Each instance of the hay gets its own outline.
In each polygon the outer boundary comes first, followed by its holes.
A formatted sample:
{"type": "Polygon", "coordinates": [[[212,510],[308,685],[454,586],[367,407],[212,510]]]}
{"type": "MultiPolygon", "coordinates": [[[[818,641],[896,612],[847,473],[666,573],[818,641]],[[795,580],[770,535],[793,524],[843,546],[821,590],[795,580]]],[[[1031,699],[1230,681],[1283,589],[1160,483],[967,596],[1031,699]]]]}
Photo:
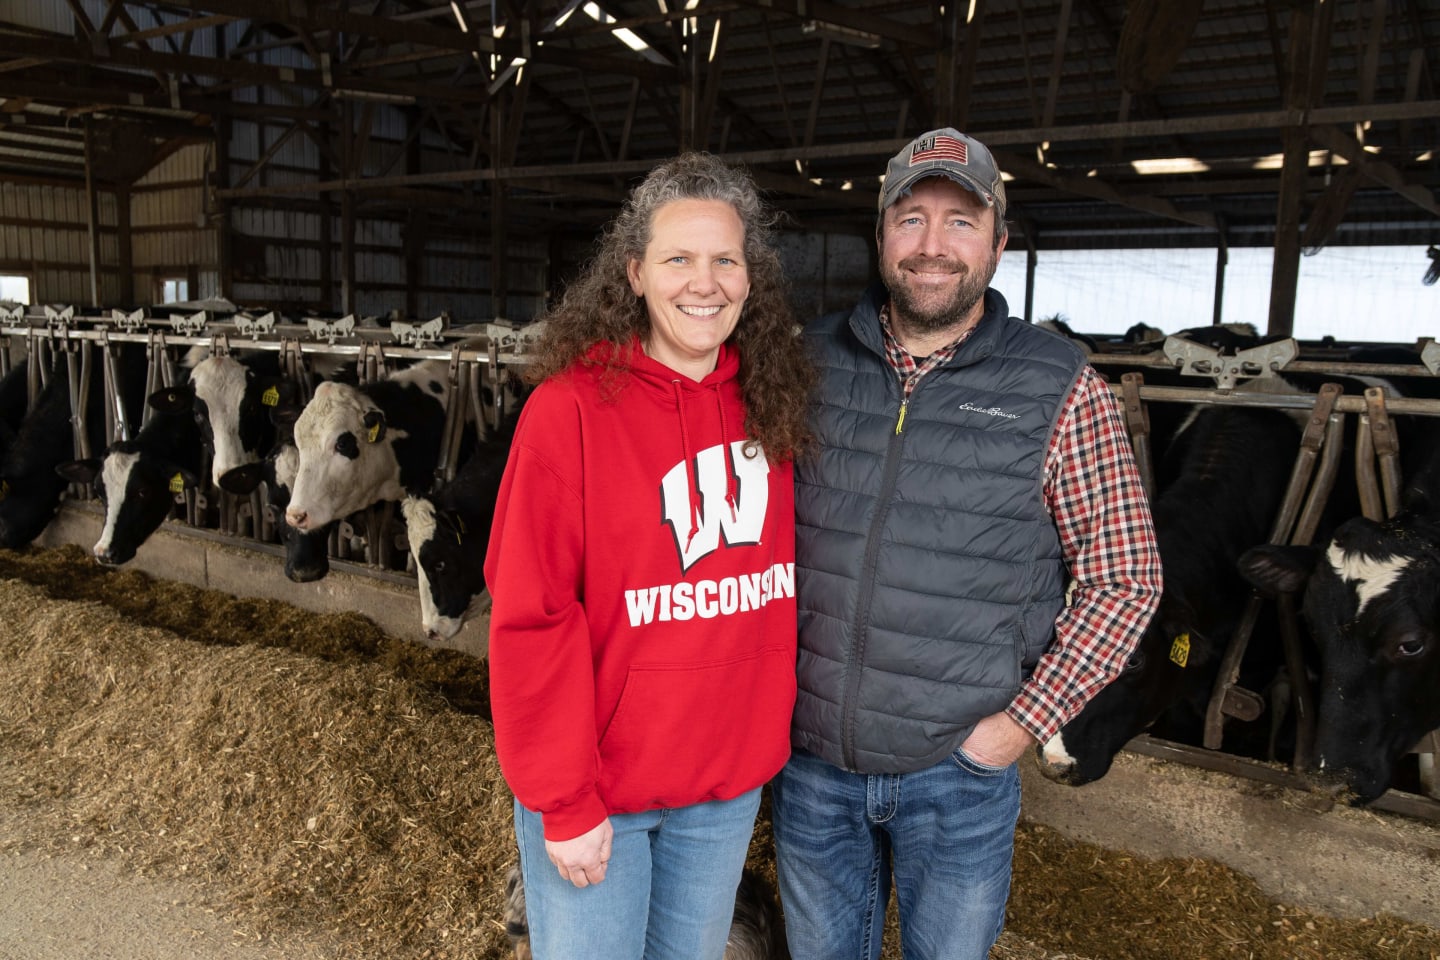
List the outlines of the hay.
{"type": "Polygon", "coordinates": [[[51,825],[49,835],[30,830],[29,842],[118,854],[147,872],[213,881],[227,889],[246,923],[263,933],[317,926],[372,956],[501,957],[506,943],[500,923],[504,868],[514,860],[509,794],[500,778],[489,723],[450,709],[440,697],[374,663],[332,664],[282,649],[205,646],[154,628],[139,628],[95,602],[45,602],[36,589],[12,582],[0,589],[0,659],[7,664],[0,704],[0,792],[5,802],[51,825]]]}
{"type": "MultiPolygon", "coordinates": [[[[509,797],[495,762],[490,724],[480,714],[487,699],[484,664],[460,654],[389,638],[363,618],[323,616],[100,568],[76,548],[1,552],[0,593],[0,804],[8,831],[0,847],[23,845],[114,856],[156,876],[193,878],[224,892],[244,929],[279,936],[318,930],[354,958],[492,960],[506,955],[502,918],[504,872],[514,860],[509,797]]],[[[1292,909],[1265,898],[1248,878],[1214,862],[1195,859],[1148,860],[1071,841],[1041,826],[1023,824],[1017,835],[1014,888],[1004,933],[992,960],[1167,960],[1182,956],[1268,960],[1437,960],[1440,932],[1389,917],[1342,921],[1292,909]]],[[[768,811],[762,810],[749,861],[774,882],[768,811]]],[[[885,960],[898,960],[892,906],[885,960]]]]}

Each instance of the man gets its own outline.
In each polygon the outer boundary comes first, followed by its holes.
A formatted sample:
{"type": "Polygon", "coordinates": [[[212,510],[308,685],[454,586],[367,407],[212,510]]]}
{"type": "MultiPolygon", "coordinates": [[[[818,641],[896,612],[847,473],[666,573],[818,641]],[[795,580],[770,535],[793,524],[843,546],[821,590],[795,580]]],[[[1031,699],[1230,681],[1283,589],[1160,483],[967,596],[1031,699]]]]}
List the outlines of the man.
{"type": "Polygon", "coordinates": [[[986,146],[950,128],[925,133],[891,159],[880,195],[877,237],[881,278],[852,311],[824,317],[805,331],[822,371],[813,422],[821,449],[796,465],[799,693],[792,731],[794,755],[774,784],[773,819],[790,950],[797,960],[878,959],[892,870],[906,960],[984,960],[1003,926],[1019,801],[1018,759],[1027,748],[1044,741],[1120,671],[1158,603],[1162,579],[1148,507],[1113,396],[1072,343],[1009,317],[1004,297],[988,287],[1007,239],[1004,182],[986,146]]]}

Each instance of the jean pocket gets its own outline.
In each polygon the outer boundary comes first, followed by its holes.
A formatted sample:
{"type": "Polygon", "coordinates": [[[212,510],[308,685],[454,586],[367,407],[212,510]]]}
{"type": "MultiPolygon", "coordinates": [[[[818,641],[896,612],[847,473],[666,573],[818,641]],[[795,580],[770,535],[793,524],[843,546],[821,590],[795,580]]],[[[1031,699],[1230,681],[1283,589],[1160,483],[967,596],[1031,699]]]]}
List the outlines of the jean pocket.
{"type": "Polygon", "coordinates": [[[977,776],[984,777],[995,777],[1004,774],[1013,764],[1002,766],[993,766],[974,759],[961,747],[952,752],[951,759],[959,767],[977,776]]]}

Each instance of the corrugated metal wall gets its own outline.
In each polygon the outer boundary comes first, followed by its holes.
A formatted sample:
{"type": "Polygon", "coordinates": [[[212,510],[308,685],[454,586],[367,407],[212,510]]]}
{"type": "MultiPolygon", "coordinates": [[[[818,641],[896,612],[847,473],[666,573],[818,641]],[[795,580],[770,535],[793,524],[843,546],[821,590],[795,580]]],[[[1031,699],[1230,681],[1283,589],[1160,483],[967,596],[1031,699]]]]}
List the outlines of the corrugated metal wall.
{"type": "MultiPolygon", "coordinates": [[[[0,182],[0,270],[30,276],[32,299],[37,303],[92,305],[87,204],[84,189],[0,182]]],[[[99,290],[101,304],[118,302],[120,287],[113,265],[117,262],[116,212],[113,194],[99,194],[100,263],[99,290]]]]}
{"type": "MultiPolygon", "coordinates": [[[[189,276],[193,267],[197,272],[215,274],[219,259],[216,225],[207,214],[205,185],[212,175],[212,149],[204,145],[193,145],[181,149],[163,161],[137,181],[131,197],[132,252],[136,298],[143,302],[149,302],[156,279],[167,276],[189,276]]],[[[191,298],[199,297],[198,291],[191,290],[191,298]]]]}

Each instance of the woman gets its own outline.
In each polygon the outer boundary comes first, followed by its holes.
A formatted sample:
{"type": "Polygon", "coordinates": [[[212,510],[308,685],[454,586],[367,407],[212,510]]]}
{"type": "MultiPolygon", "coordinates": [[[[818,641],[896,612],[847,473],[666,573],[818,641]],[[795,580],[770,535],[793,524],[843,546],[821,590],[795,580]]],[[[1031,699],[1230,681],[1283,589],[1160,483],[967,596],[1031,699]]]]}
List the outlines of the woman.
{"type": "Polygon", "coordinates": [[[551,314],[529,378],[541,382],[523,409],[500,494],[485,565],[492,596],[490,658],[497,753],[516,800],[515,813],[534,954],[538,958],[721,958],[763,783],[779,770],[789,755],[789,720],[794,698],[795,632],[792,459],[809,438],[804,416],[813,374],[802,355],[770,238],[770,220],[749,177],[707,154],[689,153],[658,167],[635,189],[602,240],[601,251],[551,314]]]}

